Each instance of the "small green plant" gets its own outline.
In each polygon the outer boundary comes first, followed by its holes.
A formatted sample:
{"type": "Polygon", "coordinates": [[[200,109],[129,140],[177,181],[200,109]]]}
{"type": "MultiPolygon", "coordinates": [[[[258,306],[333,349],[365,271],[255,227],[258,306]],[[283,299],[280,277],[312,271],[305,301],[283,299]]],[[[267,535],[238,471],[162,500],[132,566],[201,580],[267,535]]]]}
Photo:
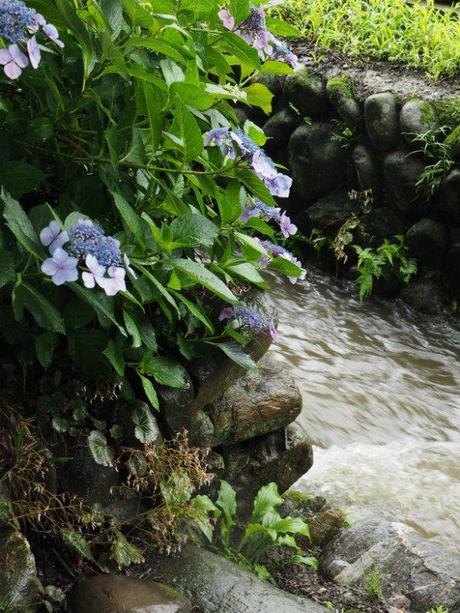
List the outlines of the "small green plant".
{"type": "Polygon", "coordinates": [[[381,600],[383,595],[382,580],[382,575],[380,570],[377,566],[373,566],[369,571],[365,577],[368,592],[371,597],[377,600],[381,600]]]}
{"type": "Polygon", "coordinates": [[[436,607],[431,609],[425,613],[449,613],[449,609],[443,605],[440,605],[436,607]]]}
{"type": "Polygon", "coordinates": [[[359,273],[356,282],[359,288],[359,296],[361,301],[371,293],[376,279],[384,278],[388,280],[395,277],[403,282],[407,284],[417,271],[417,267],[416,262],[413,258],[409,258],[407,248],[404,243],[404,237],[398,234],[395,238],[396,242],[389,242],[387,238],[377,249],[369,248],[363,248],[357,245],[353,245],[354,249],[358,256],[357,268],[359,273]]]}
{"type": "Polygon", "coordinates": [[[444,142],[444,138],[449,131],[448,127],[444,126],[439,128],[429,130],[421,134],[410,134],[413,143],[421,147],[412,153],[422,153],[424,158],[432,161],[432,163],[427,165],[421,174],[416,184],[417,192],[422,195],[433,196],[438,190],[442,182],[450,171],[454,163],[451,156],[449,143],[444,142]]]}
{"type": "Polygon", "coordinates": [[[217,518],[217,530],[219,542],[217,548],[224,556],[264,579],[273,581],[268,569],[262,562],[263,555],[277,547],[285,547],[292,550],[294,554],[282,564],[288,563],[305,564],[317,569],[319,564],[315,558],[302,555],[301,549],[296,542],[295,537],[299,535],[309,538],[309,530],[307,524],[299,518],[288,516],[282,518],[277,509],[283,504],[283,498],[279,495],[276,483],[271,483],[261,488],[255,498],[251,517],[244,527],[238,542],[234,540],[237,523],[237,506],[235,490],[225,481],[221,481],[215,508],[215,514],[217,518]]]}
{"type": "Polygon", "coordinates": [[[332,123],[334,123],[338,131],[332,136],[332,139],[339,143],[342,148],[349,149],[353,148],[356,145],[360,135],[358,132],[347,126],[341,121],[337,120],[332,120],[332,123]]]}

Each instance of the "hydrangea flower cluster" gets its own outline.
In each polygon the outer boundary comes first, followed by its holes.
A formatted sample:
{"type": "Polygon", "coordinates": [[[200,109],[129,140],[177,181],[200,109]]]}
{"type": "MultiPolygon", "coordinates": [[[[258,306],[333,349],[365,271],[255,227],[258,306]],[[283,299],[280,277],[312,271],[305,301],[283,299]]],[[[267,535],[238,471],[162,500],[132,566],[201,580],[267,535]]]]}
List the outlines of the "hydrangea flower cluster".
{"type": "Polygon", "coordinates": [[[79,277],[78,266],[85,266],[82,275],[83,284],[88,288],[101,287],[108,296],[114,296],[120,291],[126,291],[126,283],[125,279],[127,270],[135,279],[134,271],[130,267],[129,259],[126,254],[122,254],[119,241],[112,237],[105,235],[101,227],[86,219],[82,219],[68,231],[62,230],[58,222],[54,220],[40,232],[40,242],[49,249],[51,256],[43,262],[41,269],[43,273],[51,277],[54,284],[59,286],[67,282],[77,281],[79,277]],[[62,247],[69,242],[67,252],[62,247]]]}
{"type": "Polygon", "coordinates": [[[246,20],[237,25],[232,15],[225,9],[219,10],[219,16],[224,26],[242,38],[246,42],[260,52],[273,59],[286,62],[293,68],[298,68],[299,64],[297,56],[285,45],[278,40],[268,30],[266,24],[264,11],[262,7],[251,6],[249,15],[246,20]]]}
{"type": "Polygon", "coordinates": [[[278,172],[272,160],[266,154],[246,133],[239,129],[233,131],[228,128],[214,128],[205,135],[204,140],[206,146],[218,146],[226,158],[235,159],[239,154],[243,160],[247,161],[250,167],[254,172],[264,183],[271,194],[279,197],[288,198],[292,184],[292,179],[288,176],[278,172]]]}
{"type": "Polygon", "coordinates": [[[37,37],[41,29],[47,38],[62,49],[65,45],[59,38],[59,34],[54,24],[48,24],[42,15],[29,8],[20,0],[0,0],[0,34],[9,44],[7,48],[0,49],[0,65],[4,66],[5,75],[13,81],[18,78],[29,64],[35,69],[39,66],[41,59],[41,52],[37,37]]]}
{"type": "Polygon", "coordinates": [[[219,321],[229,320],[231,319],[236,320],[241,328],[251,330],[268,330],[273,340],[277,341],[279,337],[276,329],[275,322],[267,318],[258,311],[252,308],[242,305],[243,306],[229,307],[225,307],[219,315],[219,321]]]}
{"type": "Polygon", "coordinates": [[[268,221],[273,221],[278,224],[281,232],[285,238],[287,238],[296,234],[298,229],[296,225],[291,222],[285,211],[283,211],[279,208],[269,206],[257,199],[256,199],[247,203],[243,212],[240,218],[241,221],[245,222],[251,219],[249,218],[262,216],[268,221]]]}
{"type": "Polygon", "coordinates": [[[300,260],[296,258],[293,254],[280,245],[275,244],[267,240],[265,240],[261,242],[261,246],[268,252],[269,256],[262,256],[259,263],[263,266],[267,266],[270,262],[270,257],[281,257],[291,262],[302,270],[299,277],[287,277],[293,285],[299,280],[304,280],[306,276],[306,270],[302,268],[302,264],[300,260]]]}

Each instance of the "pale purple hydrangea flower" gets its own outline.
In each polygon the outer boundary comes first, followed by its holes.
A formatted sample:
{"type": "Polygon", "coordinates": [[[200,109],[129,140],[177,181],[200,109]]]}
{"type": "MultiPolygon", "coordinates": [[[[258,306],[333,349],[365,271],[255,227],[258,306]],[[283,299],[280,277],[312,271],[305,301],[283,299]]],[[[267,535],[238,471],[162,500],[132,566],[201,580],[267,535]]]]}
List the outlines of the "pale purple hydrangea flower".
{"type": "Polygon", "coordinates": [[[276,207],[271,207],[263,203],[261,200],[256,199],[247,203],[243,212],[240,217],[240,221],[245,222],[254,217],[262,216],[268,221],[273,221],[278,224],[284,237],[287,238],[296,234],[298,230],[297,226],[291,222],[291,219],[287,216],[286,212],[276,207]]]}
{"type": "Polygon", "coordinates": [[[275,324],[273,320],[268,320],[268,318],[258,311],[250,307],[244,306],[237,306],[235,307],[226,307],[219,313],[219,321],[223,321],[229,319],[236,319],[241,327],[251,330],[268,330],[273,340],[278,340],[275,324]]]}
{"type": "Polygon", "coordinates": [[[70,239],[67,232],[62,230],[58,222],[54,220],[49,223],[49,225],[41,230],[40,235],[40,240],[43,246],[50,248],[48,249],[52,255],[57,248],[62,248],[65,243],[70,239]]]}
{"type": "Polygon", "coordinates": [[[110,266],[107,271],[109,276],[100,280],[99,284],[104,290],[107,296],[115,296],[119,291],[126,292],[127,289],[125,280],[126,270],[120,267],[110,266]]]}
{"type": "Polygon", "coordinates": [[[0,65],[4,66],[4,72],[6,76],[12,80],[16,79],[21,75],[23,70],[29,65],[29,60],[25,54],[21,50],[17,44],[12,44],[6,49],[0,49],[0,65]]]}
{"type": "Polygon", "coordinates": [[[101,282],[105,276],[106,268],[98,263],[97,259],[92,255],[87,255],[85,261],[87,267],[89,272],[86,271],[82,273],[82,279],[85,286],[90,289],[94,288],[96,284],[103,288],[103,286],[101,282]]]}
{"type": "Polygon", "coordinates": [[[235,21],[234,19],[229,12],[225,9],[221,9],[218,14],[219,17],[221,21],[224,26],[225,27],[230,30],[233,30],[235,26],[235,21]]]}
{"type": "Polygon", "coordinates": [[[31,37],[27,43],[27,48],[30,61],[31,64],[34,69],[38,69],[41,59],[41,51],[35,35],[31,37]]]}
{"type": "Polygon", "coordinates": [[[290,218],[289,218],[284,211],[279,220],[280,229],[284,237],[287,238],[296,234],[298,230],[297,226],[291,222],[290,218]]]}
{"type": "Polygon", "coordinates": [[[43,26],[43,30],[46,35],[47,35],[48,39],[54,43],[59,47],[61,48],[61,49],[65,47],[64,43],[59,39],[59,34],[57,28],[52,24],[48,23],[47,25],[46,21],[43,26]]]}
{"type": "Polygon", "coordinates": [[[41,267],[42,272],[52,278],[52,282],[57,286],[63,285],[67,282],[73,282],[78,280],[78,273],[77,268],[78,260],[75,258],[70,256],[61,248],[57,248],[54,252],[51,258],[46,259],[43,263],[41,267]]]}

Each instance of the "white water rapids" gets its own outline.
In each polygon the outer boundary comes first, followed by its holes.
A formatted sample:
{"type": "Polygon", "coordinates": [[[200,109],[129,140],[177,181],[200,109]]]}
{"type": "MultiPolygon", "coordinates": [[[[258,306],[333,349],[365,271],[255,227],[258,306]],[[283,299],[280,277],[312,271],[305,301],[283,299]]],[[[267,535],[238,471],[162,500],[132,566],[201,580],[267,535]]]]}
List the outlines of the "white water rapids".
{"type": "Polygon", "coordinates": [[[323,493],[329,500],[360,517],[371,511],[386,518],[407,523],[424,535],[460,553],[460,330],[456,323],[414,313],[400,302],[372,300],[361,305],[351,292],[323,274],[310,270],[305,281],[294,286],[280,282],[272,294],[280,310],[280,341],[271,352],[275,357],[289,367],[302,392],[304,406],[300,420],[312,437],[315,447],[315,465],[296,485],[303,489],[323,493]]]}

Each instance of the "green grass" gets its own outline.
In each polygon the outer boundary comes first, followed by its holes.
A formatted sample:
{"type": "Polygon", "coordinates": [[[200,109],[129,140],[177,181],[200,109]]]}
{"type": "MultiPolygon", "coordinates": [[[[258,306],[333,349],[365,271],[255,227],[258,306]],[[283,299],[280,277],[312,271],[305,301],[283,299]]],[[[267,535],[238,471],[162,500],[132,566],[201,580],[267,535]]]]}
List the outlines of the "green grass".
{"type": "Polygon", "coordinates": [[[453,9],[439,10],[434,7],[434,0],[410,4],[402,0],[286,0],[275,11],[295,26],[305,37],[313,39],[317,48],[326,50],[334,49],[358,58],[373,58],[404,63],[411,67],[423,69],[429,77],[436,80],[445,76],[452,77],[458,72],[460,65],[460,12],[453,9]]]}

